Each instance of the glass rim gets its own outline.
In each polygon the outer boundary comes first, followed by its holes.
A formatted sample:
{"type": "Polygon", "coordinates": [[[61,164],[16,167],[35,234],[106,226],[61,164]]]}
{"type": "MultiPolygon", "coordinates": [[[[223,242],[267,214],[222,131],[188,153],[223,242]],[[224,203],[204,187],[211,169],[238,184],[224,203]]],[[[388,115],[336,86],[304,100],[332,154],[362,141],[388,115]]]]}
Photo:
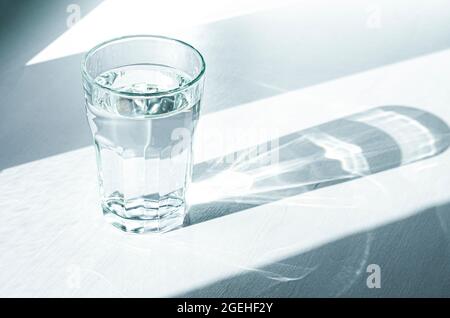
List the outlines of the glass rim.
{"type": "Polygon", "coordinates": [[[86,81],[87,81],[92,85],[99,87],[113,93],[114,94],[126,97],[135,98],[149,98],[158,96],[171,95],[181,92],[191,87],[201,79],[205,73],[206,69],[206,63],[201,53],[194,47],[188,43],[174,38],[157,35],[143,35],[128,35],[111,39],[98,44],[89,50],[83,55],[81,63],[82,75],[86,81]],[[114,89],[96,82],[94,78],[88,73],[86,66],[88,59],[99,50],[113,43],[125,40],[138,40],[136,39],[161,40],[178,43],[193,50],[199,58],[201,64],[201,68],[197,75],[191,80],[176,88],[158,92],[139,93],[133,92],[125,92],[114,89]]]}

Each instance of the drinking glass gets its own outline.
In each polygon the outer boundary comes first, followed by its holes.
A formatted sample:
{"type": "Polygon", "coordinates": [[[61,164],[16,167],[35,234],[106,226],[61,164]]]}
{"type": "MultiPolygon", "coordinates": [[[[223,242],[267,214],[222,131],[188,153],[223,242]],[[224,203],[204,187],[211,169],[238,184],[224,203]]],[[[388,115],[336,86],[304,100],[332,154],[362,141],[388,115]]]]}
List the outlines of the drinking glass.
{"type": "Polygon", "coordinates": [[[90,50],[84,57],[82,63],[82,73],[86,113],[92,133],[97,158],[98,176],[103,214],[110,223],[127,232],[141,233],[146,232],[165,232],[182,226],[188,207],[185,197],[186,190],[191,180],[192,168],[192,145],[194,133],[199,116],[205,70],[205,63],[201,54],[190,45],[181,41],[165,37],[140,35],[117,38],[98,45],[90,50]]]}

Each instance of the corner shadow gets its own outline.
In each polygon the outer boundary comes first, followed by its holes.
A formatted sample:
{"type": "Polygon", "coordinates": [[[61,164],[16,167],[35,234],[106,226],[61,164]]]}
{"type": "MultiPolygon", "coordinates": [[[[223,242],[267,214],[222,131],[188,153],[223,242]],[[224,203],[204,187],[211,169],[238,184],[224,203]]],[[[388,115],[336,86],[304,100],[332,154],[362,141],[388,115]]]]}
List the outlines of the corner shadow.
{"type": "Polygon", "coordinates": [[[252,269],[247,269],[239,274],[184,293],[180,297],[310,297],[450,297],[450,251],[449,247],[450,213],[450,202],[442,205],[428,208],[408,218],[364,232],[354,234],[306,252],[291,256],[273,263],[252,269]],[[371,273],[368,269],[369,264],[377,264],[380,269],[380,288],[369,288],[366,281],[371,273]]]}
{"type": "Polygon", "coordinates": [[[402,106],[381,106],[281,137],[268,142],[199,164],[194,167],[194,181],[190,190],[189,197],[192,204],[184,225],[192,225],[264,204],[272,202],[327,186],[366,176],[438,155],[448,148],[450,132],[448,125],[441,119],[430,113],[420,109],[402,106]]]}

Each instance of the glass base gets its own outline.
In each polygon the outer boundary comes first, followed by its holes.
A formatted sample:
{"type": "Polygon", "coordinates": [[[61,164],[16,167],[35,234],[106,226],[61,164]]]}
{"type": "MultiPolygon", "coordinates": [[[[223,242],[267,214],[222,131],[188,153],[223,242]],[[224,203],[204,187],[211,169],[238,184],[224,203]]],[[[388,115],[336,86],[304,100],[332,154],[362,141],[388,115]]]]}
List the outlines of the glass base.
{"type": "Polygon", "coordinates": [[[179,228],[183,226],[186,214],[186,208],[184,204],[170,209],[165,208],[163,213],[158,213],[158,209],[146,209],[148,213],[145,213],[145,217],[132,217],[128,218],[120,215],[107,203],[102,204],[103,213],[108,223],[125,232],[142,234],[140,233],[164,233],[179,228]]]}

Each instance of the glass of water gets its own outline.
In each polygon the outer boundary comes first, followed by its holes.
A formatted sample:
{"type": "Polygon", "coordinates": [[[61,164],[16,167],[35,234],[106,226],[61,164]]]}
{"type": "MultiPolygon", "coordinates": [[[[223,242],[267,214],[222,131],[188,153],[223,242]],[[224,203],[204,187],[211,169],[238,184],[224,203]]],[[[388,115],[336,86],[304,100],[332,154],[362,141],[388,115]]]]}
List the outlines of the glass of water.
{"type": "Polygon", "coordinates": [[[103,43],[90,50],[83,58],[82,69],[86,111],[96,151],[102,210],[107,220],[115,226],[125,231],[137,233],[150,232],[165,232],[182,226],[187,210],[185,195],[192,173],[192,147],[193,137],[199,115],[205,72],[205,63],[201,54],[189,44],[170,38],[155,36],[127,36],[103,43]]]}

